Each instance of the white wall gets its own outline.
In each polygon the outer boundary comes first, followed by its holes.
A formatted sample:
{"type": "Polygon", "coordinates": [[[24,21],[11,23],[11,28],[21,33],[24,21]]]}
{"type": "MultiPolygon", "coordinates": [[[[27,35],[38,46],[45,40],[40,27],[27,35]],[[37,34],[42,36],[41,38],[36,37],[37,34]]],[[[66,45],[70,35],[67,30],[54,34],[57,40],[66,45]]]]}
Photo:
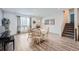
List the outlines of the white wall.
{"type": "Polygon", "coordinates": [[[0,27],[2,25],[1,22],[2,18],[3,18],[2,14],[2,10],[0,8],[0,27]]]}
{"type": "Polygon", "coordinates": [[[48,28],[49,26],[49,32],[57,34],[60,36],[61,36],[62,32],[64,25],[63,27],[64,14],[62,10],[59,10],[58,9],[54,10],[52,13],[51,11],[52,15],[47,17],[43,18],[43,23],[44,27],[42,28],[48,28]],[[44,25],[44,23],[45,19],[55,19],[55,25],[44,25]]]}
{"type": "Polygon", "coordinates": [[[17,19],[16,15],[8,12],[4,12],[4,17],[9,19],[10,21],[10,28],[9,26],[10,30],[10,34],[13,35],[17,33],[17,19]]]}
{"type": "Polygon", "coordinates": [[[78,23],[78,27],[79,25],[79,8],[78,11],[78,21],[77,19],[78,23]]]}
{"type": "Polygon", "coordinates": [[[74,20],[75,24],[75,28],[77,28],[78,22],[78,9],[76,9],[78,8],[74,9],[74,13],[75,15],[74,20]]]}
{"type": "MultiPolygon", "coordinates": [[[[24,10],[23,13],[26,13],[25,15],[28,15],[27,12],[29,13],[30,12],[30,14],[29,15],[33,15],[33,16],[42,16],[43,17],[43,20],[42,21],[43,21],[43,24],[42,25],[44,25],[44,27],[42,28],[51,27],[49,28],[50,32],[58,34],[59,36],[61,36],[63,29],[64,25],[63,25],[63,22],[64,22],[64,13],[63,13],[63,10],[60,9],[57,9],[57,8],[52,8],[52,9],[37,9],[37,10],[31,11],[31,12],[30,11],[28,12],[27,9],[24,10]],[[55,19],[55,25],[48,25],[48,26],[44,25],[44,21],[45,19],[51,19],[52,18],[55,19]],[[34,14],[31,14],[31,12],[34,14]]],[[[14,13],[13,14],[8,12],[5,12],[4,17],[9,18],[11,22],[11,24],[10,24],[10,29],[12,31],[11,34],[15,34],[17,30],[17,20],[16,20],[17,18],[16,18],[16,15],[14,13]],[[13,24],[14,24],[14,27],[13,24]]],[[[34,17],[33,20],[35,19],[36,20],[38,21],[37,17],[36,19],[34,17]]],[[[17,13],[19,9],[17,10],[17,13]]],[[[12,9],[13,10],[13,9],[12,9]]],[[[31,10],[31,9],[30,9],[31,10]]]]}

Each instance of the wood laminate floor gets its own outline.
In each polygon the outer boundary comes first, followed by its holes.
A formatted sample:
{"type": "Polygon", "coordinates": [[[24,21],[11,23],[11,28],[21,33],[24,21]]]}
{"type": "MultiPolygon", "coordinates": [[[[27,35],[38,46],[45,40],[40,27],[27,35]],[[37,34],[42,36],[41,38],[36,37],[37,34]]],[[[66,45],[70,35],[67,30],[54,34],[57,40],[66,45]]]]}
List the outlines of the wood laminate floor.
{"type": "Polygon", "coordinates": [[[20,35],[16,35],[15,38],[15,51],[79,51],[79,42],[74,41],[74,39],[72,39],[64,37],[60,37],[57,35],[53,34],[49,34],[48,41],[46,41],[38,45],[30,46],[31,44],[31,39],[26,39],[28,38],[28,34],[18,34],[20,35]]]}

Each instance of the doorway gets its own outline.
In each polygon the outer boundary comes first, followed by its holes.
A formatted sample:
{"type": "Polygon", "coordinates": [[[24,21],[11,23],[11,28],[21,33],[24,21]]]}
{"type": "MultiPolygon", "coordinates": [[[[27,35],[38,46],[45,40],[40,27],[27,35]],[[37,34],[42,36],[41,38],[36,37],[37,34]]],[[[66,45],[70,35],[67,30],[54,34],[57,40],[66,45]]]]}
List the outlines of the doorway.
{"type": "Polygon", "coordinates": [[[74,24],[74,14],[70,14],[70,23],[74,24]]]}

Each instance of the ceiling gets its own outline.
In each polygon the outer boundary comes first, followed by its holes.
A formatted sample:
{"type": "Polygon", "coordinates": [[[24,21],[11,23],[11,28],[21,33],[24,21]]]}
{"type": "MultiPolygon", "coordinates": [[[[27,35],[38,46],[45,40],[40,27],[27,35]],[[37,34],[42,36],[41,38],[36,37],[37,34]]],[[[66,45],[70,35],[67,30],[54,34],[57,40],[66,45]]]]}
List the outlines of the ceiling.
{"type": "Polygon", "coordinates": [[[16,13],[20,13],[21,14],[34,16],[39,16],[43,17],[50,16],[55,12],[57,12],[57,10],[61,10],[62,11],[68,8],[3,8],[4,11],[12,12],[16,13]]]}

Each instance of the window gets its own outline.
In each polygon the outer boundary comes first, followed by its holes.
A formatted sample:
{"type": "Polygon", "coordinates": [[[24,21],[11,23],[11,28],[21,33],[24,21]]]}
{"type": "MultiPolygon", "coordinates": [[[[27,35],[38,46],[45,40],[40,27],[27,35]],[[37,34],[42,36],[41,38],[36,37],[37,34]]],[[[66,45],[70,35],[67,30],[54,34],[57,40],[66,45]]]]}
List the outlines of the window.
{"type": "Polygon", "coordinates": [[[24,17],[20,17],[21,22],[21,26],[27,26],[27,19],[24,17]]]}
{"type": "Polygon", "coordinates": [[[30,17],[21,16],[17,16],[17,31],[22,32],[26,32],[29,27],[30,29],[30,17]]]}

